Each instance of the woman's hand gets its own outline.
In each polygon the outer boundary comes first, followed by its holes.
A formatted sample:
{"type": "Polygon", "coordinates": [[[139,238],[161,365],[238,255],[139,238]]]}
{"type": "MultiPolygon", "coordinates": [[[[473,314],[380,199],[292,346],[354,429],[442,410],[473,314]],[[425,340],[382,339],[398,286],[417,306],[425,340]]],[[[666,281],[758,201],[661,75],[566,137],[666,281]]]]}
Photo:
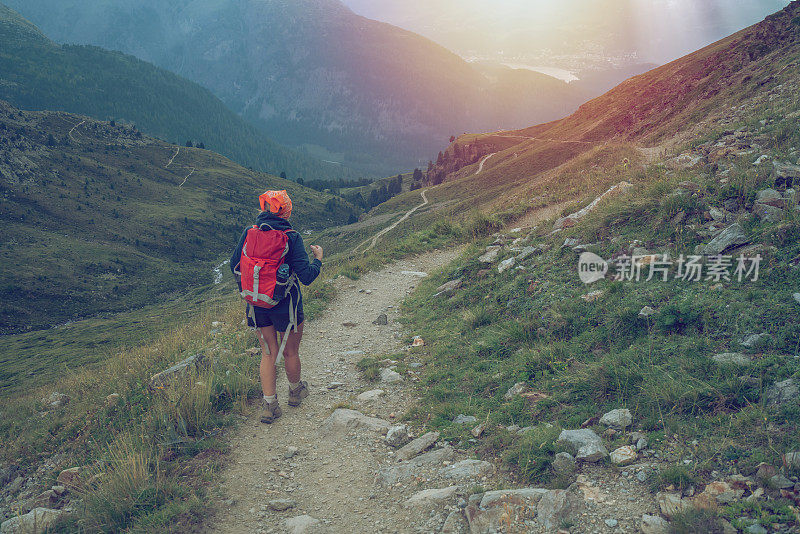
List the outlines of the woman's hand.
{"type": "Polygon", "coordinates": [[[323,249],[321,246],[315,245],[310,245],[310,248],[315,259],[320,260],[320,262],[323,258],[323,249]]]}

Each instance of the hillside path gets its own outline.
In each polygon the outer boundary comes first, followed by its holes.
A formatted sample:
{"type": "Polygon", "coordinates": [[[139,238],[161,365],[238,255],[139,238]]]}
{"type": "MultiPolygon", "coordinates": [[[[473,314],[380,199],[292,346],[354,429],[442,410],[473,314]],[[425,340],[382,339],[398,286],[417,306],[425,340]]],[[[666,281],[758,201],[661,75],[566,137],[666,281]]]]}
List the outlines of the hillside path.
{"type": "Polygon", "coordinates": [[[395,228],[414,214],[418,210],[428,204],[428,200],[426,194],[428,189],[421,191],[421,195],[423,202],[405,213],[398,221],[378,232],[371,238],[358,245],[355,249],[355,251],[368,242],[371,244],[362,252],[366,252],[375,247],[379,239],[384,235],[395,228]]]}
{"type": "Polygon", "coordinates": [[[461,249],[452,248],[398,261],[355,282],[340,276],[336,281],[337,295],[320,317],[307,321],[301,351],[303,378],[309,382],[310,395],[298,409],[286,406],[287,384],[284,373],[279,374],[278,393],[284,412],[282,417],[270,425],[260,424],[258,411],[254,410],[233,437],[231,459],[223,471],[219,510],[204,532],[224,533],[291,532],[284,524],[285,519],[308,515],[324,523],[327,532],[415,532],[427,518],[403,506],[404,501],[420,488],[413,482],[387,488],[377,485],[375,479],[379,467],[391,460],[390,449],[383,442],[381,434],[362,429],[346,434],[325,432],[322,423],[338,405],[345,404],[368,415],[376,415],[389,421],[403,413],[411,401],[401,382],[369,384],[360,377],[355,364],[367,355],[388,356],[404,350],[405,345],[400,342],[399,305],[425,274],[432,272],[456,258],[461,249]],[[358,401],[354,398],[360,391],[382,389],[387,394],[371,402],[358,401]],[[295,504],[287,511],[269,510],[269,502],[289,498],[295,504]],[[384,312],[388,317],[388,325],[376,325],[372,322],[384,312]],[[290,447],[297,447],[296,456],[291,456],[290,447]],[[355,324],[346,328],[342,323],[355,324]]]}

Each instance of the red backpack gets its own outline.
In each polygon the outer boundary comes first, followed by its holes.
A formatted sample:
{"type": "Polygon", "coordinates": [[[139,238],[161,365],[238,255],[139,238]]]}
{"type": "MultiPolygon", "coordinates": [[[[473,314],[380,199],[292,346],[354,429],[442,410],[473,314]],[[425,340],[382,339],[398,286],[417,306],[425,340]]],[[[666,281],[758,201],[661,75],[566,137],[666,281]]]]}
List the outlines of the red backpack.
{"type": "Polygon", "coordinates": [[[285,257],[289,250],[289,240],[287,232],[294,230],[283,231],[274,229],[267,225],[263,225],[263,230],[257,226],[248,229],[241,255],[239,268],[241,275],[241,295],[246,301],[254,306],[265,308],[272,308],[281,301],[273,299],[277,280],[277,270],[284,262],[285,257]]]}

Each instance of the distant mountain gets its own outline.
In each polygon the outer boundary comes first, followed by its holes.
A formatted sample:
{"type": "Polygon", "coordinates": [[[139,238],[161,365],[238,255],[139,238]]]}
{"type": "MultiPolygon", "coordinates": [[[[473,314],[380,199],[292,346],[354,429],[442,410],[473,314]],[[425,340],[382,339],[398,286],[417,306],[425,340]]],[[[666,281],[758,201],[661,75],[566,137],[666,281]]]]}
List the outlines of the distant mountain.
{"type": "Polygon", "coordinates": [[[23,109],[38,110],[43,109],[68,111],[106,120],[111,119],[135,124],[145,133],[182,144],[190,140],[234,159],[244,165],[275,173],[285,172],[292,178],[340,178],[353,176],[340,166],[325,163],[277,144],[261,131],[244,121],[207,90],[194,83],[136,58],[90,46],[57,45],[16,12],[0,4],[0,97],[23,109]]]}
{"type": "Polygon", "coordinates": [[[227,105],[283,142],[318,145],[343,158],[346,164],[383,173],[418,164],[420,158],[455,133],[518,126],[558,118],[574,110],[586,98],[577,88],[526,70],[493,76],[419,35],[355,15],[338,0],[179,0],[167,2],[154,0],[89,2],[74,0],[11,0],[11,4],[60,42],[80,42],[121,50],[197,81],[219,96],[227,105]]]}
{"type": "Polygon", "coordinates": [[[0,334],[45,328],[84,316],[132,309],[159,301],[180,290],[212,283],[214,265],[229,254],[243,229],[258,214],[257,195],[268,188],[289,190],[295,204],[293,219],[298,230],[325,228],[350,222],[358,212],[341,198],[307,189],[295,183],[248,170],[208,150],[180,147],[146,137],[130,126],[98,121],[61,112],[31,112],[19,110],[0,100],[0,190],[2,194],[0,256],[0,334]]]}

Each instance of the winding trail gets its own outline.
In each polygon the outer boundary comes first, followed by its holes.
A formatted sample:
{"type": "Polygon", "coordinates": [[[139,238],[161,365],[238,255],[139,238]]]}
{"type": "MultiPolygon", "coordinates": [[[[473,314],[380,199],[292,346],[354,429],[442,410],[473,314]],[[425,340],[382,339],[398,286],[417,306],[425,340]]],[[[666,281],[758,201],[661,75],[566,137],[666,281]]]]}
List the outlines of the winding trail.
{"type": "Polygon", "coordinates": [[[186,176],[183,181],[178,187],[180,188],[185,184],[188,179],[196,170],[194,167],[192,167],[190,172],[186,176]]]}
{"type": "Polygon", "coordinates": [[[176,158],[180,151],[180,147],[179,145],[176,149],[175,153],[173,155],[167,163],[164,168],[166,169],[167,168],[172,164],[175,158],[176,158]]]}
{"type": "Polygon", "coordinates": [[[418,210],[428,204],[428,200],[426,195],[427,189],[420,192],[423,202],[407,212],[397,221],[391,225],[375,234],[372,238],[366,240],[355,247],[354,251],[356,251],[368,242],[371,244],[362,252],[366,252],[374,248],[381,237],[390,231],[394,229],[400,224],[406,220],[418,210]]]}
{"type": "Polygon", "coordinates": [[[480,174],[483,170],[484,165],[490,158],[494,156],[497,152],[490,154],[486,156],[481,160],[478,168],[474,174],[475,175],[476,175],[480,174]]]}
{"type": "Polygon", "coordinates": [[[349,432],[326,431],[323,423],[335,407],[347,404],[358,410],[390,421],[403,413],[413,400],[402,384],[416,379],[416,374],[405,374],[405,381],[370,385],[360,377],[355,364],[366,356],[390,355],[402,351],[398,307],[419,281],[422,272],[431,272],[455,259],[461,249],[451,248],[396,262],[377,272],[368,273],[356,282],[340,277],[335,281],[337,296],[318,318],[307,321],[301,351],[304,379],[308,381],[311,394],[298,409],[286,406],[287,385],[284,373],[279,373],[278,392],[284,415],[271,425],[261,424],[256,409],[241,425],[231,443],[231,459],[221,473],[223,481],[216,497],[220,509],[203,532],[226,533],[293,532],[282,524],[287,519],[307,514],[325,523],[328,533],[417,532],[428,517],[404,506],[406,499],[421,488],[412,480],[386,487],[375,483],[378,468],[393,462],[392,449],[384,443],[381,434],[362,428],[349,432]],[[372,401],[359,401],[353,397],[363,390],[381,388],[387,394],[372,401]],[[289,499],[294,503],[285,511],[270,509],[270,500],[289,499]],[[383,312],[388,316],[388,325],[375,325],[371,322],[383,312]]]}
{"type": "Polygon", "coordinates": [[[72,135],[76,128],[77,128],[86,122],[86,120],[81,120],[81,121],[72,127],[68,133],[68,137],[73,140],[77,140],[72,135]]]}

